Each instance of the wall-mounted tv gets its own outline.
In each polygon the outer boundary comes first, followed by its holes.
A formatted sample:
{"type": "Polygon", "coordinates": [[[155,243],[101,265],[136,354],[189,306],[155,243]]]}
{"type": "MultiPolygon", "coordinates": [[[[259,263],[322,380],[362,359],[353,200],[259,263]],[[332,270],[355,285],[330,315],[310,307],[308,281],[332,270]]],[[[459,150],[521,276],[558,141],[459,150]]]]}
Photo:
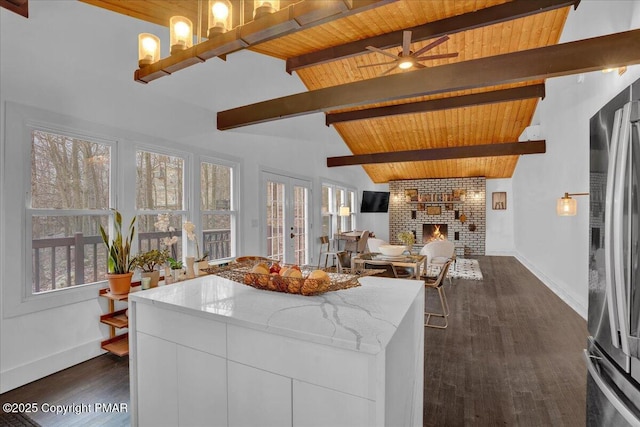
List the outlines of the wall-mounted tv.
{"type": "Polygon", "coordinates": [[[371,191],[363,191],[363,193],[360,211],[362,213],[371,213],[388,212],[388,209],[390,193],[389,192],[371,191]]]}

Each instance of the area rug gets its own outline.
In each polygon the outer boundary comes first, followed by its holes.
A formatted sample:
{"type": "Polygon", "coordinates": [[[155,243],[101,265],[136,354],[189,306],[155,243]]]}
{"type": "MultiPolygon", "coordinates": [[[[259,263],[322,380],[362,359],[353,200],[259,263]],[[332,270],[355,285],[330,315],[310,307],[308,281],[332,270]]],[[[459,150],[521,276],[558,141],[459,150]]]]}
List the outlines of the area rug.
{"type": "Polygon", "coordinates": [[[4,412],[0,414],[0,426],[17,427],[40,427],[40,425],[26,416],[20,413],[4,413],[4,412]]]}
{"type": "MultiPolygon", "coordinates": [[[[477,260],[473,259],[458,258],[455,263],[450,265],[448,276],[455,279],[480,280],[484,279],[477,260]]],[[[438,266],[429,266],[428,276],[435,276],[439,273],[438,266]]]]}

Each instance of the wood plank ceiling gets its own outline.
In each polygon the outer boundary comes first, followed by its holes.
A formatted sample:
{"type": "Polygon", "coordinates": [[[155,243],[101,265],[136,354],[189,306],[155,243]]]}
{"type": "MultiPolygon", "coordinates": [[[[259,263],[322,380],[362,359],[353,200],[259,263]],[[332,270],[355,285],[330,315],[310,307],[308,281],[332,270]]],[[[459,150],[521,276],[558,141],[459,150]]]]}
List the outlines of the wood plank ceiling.
{"type": "MultiPolygon", "coordinates": [[[[341,122],[332,124],[354,155],[364,154],[515,142],[530,123],[538,102],[538,98],[502,102],[341,122]]],[[[351,42],[465,14],[509,2],[504,0],[400,0],[252,46],[251,50],[285,60],[351,42]]],[[[425,65],[431,67],[557,44],[570,7],[564,7],[533,15],[451,34],[449,40],[430,50],[428,54],[458,53],[458,57],[425,61],[425,65]]],[[[519,155],[373,164],[362,166],[373,182],[384,183],[390,180],[482,176],[489,178],[507,178],[513,175],[519,155]]],[[[309,91],[378,77],[388,66],[361,67],[391,59],[377,53],[371,52],[297,69],[296,73],[309,91]]],[[[172,14],[193,15],[196,22],[197,2],[145,0],[83,0],[88,3],[165,26],[172,14]],[[185,12],[188,3],[192,5],[189,13],[185,12]]],[[[523,83],[496,86],[393,101],[328,112],[333,113],[473,94],[543,83],[536,80],[523,83]]],[[[415,52],[436,39],[432,38],[410,44],[415,52]]],[[[397,55],[401,46],[385,50],[397,55]]],[[[391,74],[404,71],[394,70],[391,74]]]]}

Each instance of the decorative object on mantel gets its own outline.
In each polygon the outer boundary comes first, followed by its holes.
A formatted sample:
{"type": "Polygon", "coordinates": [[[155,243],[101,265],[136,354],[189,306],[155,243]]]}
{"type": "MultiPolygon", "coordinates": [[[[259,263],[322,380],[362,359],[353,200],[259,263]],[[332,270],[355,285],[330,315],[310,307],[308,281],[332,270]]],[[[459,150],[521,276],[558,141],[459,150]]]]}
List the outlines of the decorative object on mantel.
{"type": "Polygon", "coordinates": [[[136,217],[134,216],[131,221],[128,228],[127,234],[123,237],[122,230],[122,216],[118,210],[112,208],[114,215],[114,221],[113,226],[114,232],[114,236],[110,243],[106,232],[100,223],[100,231],[103,242],[107,248],[108,258],[108,271],[107,276],[109,283],[110,292],[115,295],[127,294],[130,292],[132,272],[133,266],[131,254],[131,245],[135,232],[135,223],[136,217]]]}
{"type": "Polygon", "coordinates": [[[565,193],[562,198],[557,199],[557,216],[575,216],[577,213],[577,201],[569,196],[576,196],[589,195],[589,193],[565,193]]]}
{"type": "Polygon", "coordinates": [[[495,210],[506,210],[507,203],[506,200],[506,192],[493,192],[492,195],[492,209],[495,210]]]}
{"type": "Polygon", "coordinates": [[[416,189],[406,189],[405,192],[405,200],[408,202],[417,202],[418,200],[418,190],[416,189]]]}

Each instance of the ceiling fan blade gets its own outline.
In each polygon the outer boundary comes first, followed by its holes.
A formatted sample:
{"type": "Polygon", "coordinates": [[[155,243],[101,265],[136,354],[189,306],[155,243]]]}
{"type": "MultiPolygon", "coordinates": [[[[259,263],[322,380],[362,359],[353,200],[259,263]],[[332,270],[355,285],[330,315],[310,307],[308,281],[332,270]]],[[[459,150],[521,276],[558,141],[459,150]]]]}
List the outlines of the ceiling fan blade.
{"type": "Polygon", "coordinates": [[[382,54],[395,59],[399,59],[400,57],[396,55],[390,53],[380,49],[373,46],[367,46],[366,49],[374,52],[382,54]]]}
{"type": "Polygon", "coordinates": [[[417,62],[415,62],[414,65],[416,68],[426,68],[428,67],[424,65],[417,62]]]}
{"type": "Polygon", "coordinates": [[[449,36],[444,36],[427,45],[420,49],[414,53],[414,56],[419,56],[429,50],[449,40],[449,36]]]}
{"type": "Polygon", "coordinates": [[[403,41],[402,56],[409,56],[410,52],[411,36],[411,31],[403,31],[403,41]]]}
{"type": "Polygon", "coordinates": [[[451,53],[447,54],[443,54],[433,55],[420,57],[414,58],[419,61],[426,60],[438,59],[449,58],[457,57],[459,53],[451,53]]]}
{"type": "Polygon", "coordinates": [[[382,76],[383,76],[389,73],[398,67],[395,66],[393,67],[392,67],[388,69],[379,75],[382,76]]]}
{"type": "Polygon", "coordinates": [[[397,62],[398,61],[388,61],[390,62],[372,63],[374,64],[359,65],[358,68],[363,68],[375,66],[386,65],[393,64],[397,62]]]}

